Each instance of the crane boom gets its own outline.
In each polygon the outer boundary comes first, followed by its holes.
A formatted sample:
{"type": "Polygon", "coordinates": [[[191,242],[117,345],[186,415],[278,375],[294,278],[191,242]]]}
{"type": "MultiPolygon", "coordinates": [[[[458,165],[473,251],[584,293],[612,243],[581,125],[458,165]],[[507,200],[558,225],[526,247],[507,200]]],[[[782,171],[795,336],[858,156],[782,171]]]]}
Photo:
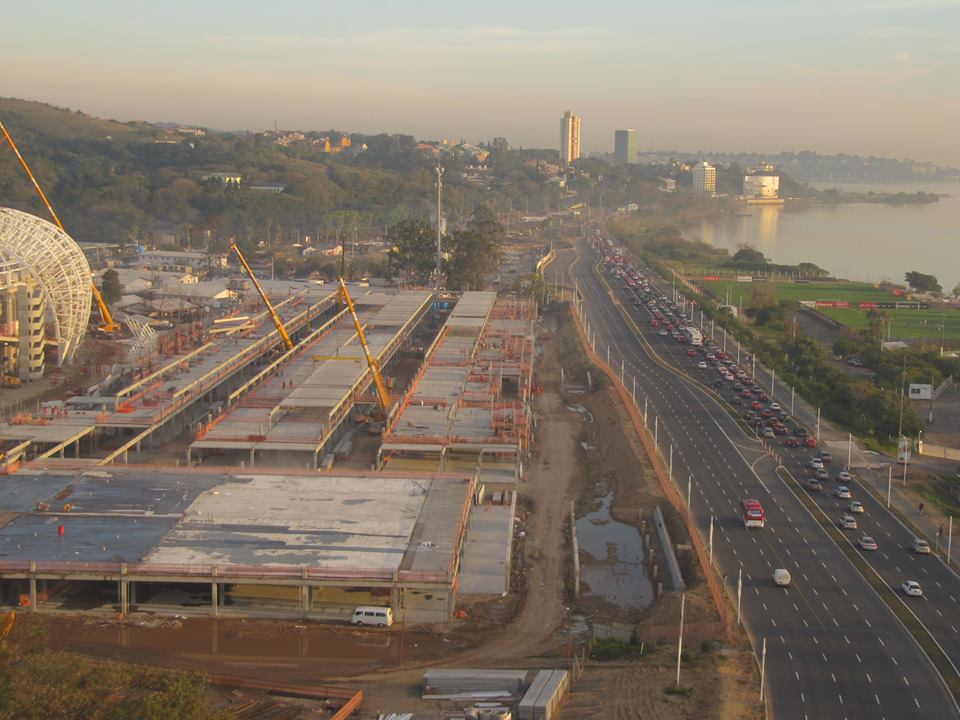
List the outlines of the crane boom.
{"type": "Polygon", "coordinates": [[[377,361],[370,352],[362,326],[359,319],[343,278],[342,276],[338,278],[341,296],[346,303],[353,319],[356,331],[369,366],[371,370],[384,419],[388,419],[392,400],[391,395],[385,383],[377,361]]]}
{"type": "MultiPolygon", "coordinates": [[[[0,120],[0,129],[3,135],[2,139],[9,143],[11,149],[17,157],[39,196],[56,224],[62,231],[66,232],[64,227],[31,170],[4,124],[0,120]]],[[[95,283],[91,280],[92,291],[100,312],[103,325],[99,329],[109,334],[120,330],[120,324],[114,321],[104,300],[95,283]]]]}
{"type": "Polygon", "coordinates": [[[279,316],[245,258],[236,243],[232,242],[231,248],[237,256],[243,268],[252,282],[260,297],[267,309],[270,316],[280,335],[286,350],[292,350],[295,346],[279,316]]]}

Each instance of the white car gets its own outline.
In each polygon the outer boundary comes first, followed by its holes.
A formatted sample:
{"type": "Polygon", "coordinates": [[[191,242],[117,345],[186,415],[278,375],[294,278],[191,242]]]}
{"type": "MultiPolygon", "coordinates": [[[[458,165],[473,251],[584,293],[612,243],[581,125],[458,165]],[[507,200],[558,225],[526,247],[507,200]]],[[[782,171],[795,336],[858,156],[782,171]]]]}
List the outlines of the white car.
{"type": "Polygon", "coordinates": [[[781,408],[780,404],[776,402],[772,402],[769,406],[770,410],[775,412],[781,410],[781,408]]]}
{"type": "Polygon", "coordinates": [[[858,524],[856,518],[849,514],[843,514],[840,519],[840,526],[844,529],[850,529],[855,530],[858,528],[858,524]]]}
{"type": "Polygon", "coordinates": [[[901,588],[906,595],[914,597],[921,597],[923,593],[920,584],[917,582],[912,580],[908,580],[901,583],[901,588]]]}
{"type": "Polygon", "coordinates": [[[824,469],[824,465],[822,460],[818,457],[814,457],[809,461],[808,466],[810,468],[816,470],[820,469],[824,469]]]}
{"type": "Polygon", "coordinates": [[[837,482],[850,483],[854,478],[847,470],[843,470],[838,472],[835,477],[837,482]]]}
{"type": "Polygon", "coordinates": [[[861,550],[866,551],[876,551],[878,548],[876,541],[870,536],[865,535],[860,537],[857,542],[861,550]]]}
{"type": "Polygon", "coordinates": [[[864,508],[861,502],[854,500],[849,504],[848,508],[849,512],[854,513],[864,513],[864,508]]]}
{"type": "Polygon", "coordinates": [[[774,570],[772,577],[775,584],[780,587],[789,587],[791,583],[791,576],[788,570],[781,568],[779,568],[774,570]]]}
{"type": "Polygon", "coordinates": [[[834,495],[839,499],[851,499],[851,492],[845,485],[841,485],[836,488],[834,495]]]}

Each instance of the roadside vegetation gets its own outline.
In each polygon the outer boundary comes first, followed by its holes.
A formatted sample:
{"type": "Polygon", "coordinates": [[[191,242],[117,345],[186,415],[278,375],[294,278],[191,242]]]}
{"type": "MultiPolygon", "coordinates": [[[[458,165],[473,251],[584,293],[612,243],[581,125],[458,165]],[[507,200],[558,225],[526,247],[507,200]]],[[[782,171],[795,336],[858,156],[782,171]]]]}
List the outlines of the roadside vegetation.
{"type": "MultiPolygon", "coordinates": [[[[901,389],[912,383],[931,383],[936,386],[951,374],[960,378],[960,359],[939,355],[939,347],[921,343],[899,351],[881,350],[881,338],[889,319],[901,311],[864,310],[866,327],[858,333],[850,329],[830,348],[807,336],[794,321],[798,299],[830,289],[831,294],[846,298],[869,289],[873,294],[884,291],[857,283],[768,283],[708,283],[699,293],[677,284],[678,291],[697,301],[709,317],[786,382],[833,421],[864,439],[868,446],[888,448],[896,443],[898,432],[914,438],[923,427],[912,403],[901,400],[901,389]],[[855,357],[858,364],[873,372],[855,375],[845,372],[830,359],[855,357]],[[743,309],[740,317],[720,306],[728,304],[743,309]]],[[[685,267],[722,267],[733,273],[764,267],[767,274],[807,275],[818,268],[813,262],[795,266],[780,266],[765,262],[764,255],[748,247],[733,254],[682,238],[678,226],[665,224],[663,218],[617,217],[608,224],[615,239],[668,279],[685,267]]],[[[941,315],[927,309],[929,321],[938,321],[941,315]]]]}
{"type": "Polygon", "coordinates": [[[158,720],[227,720],[234,715],[216,709],[205,678],[200,674],[156,669],[111,661],[95,661],[70,653],[45,649],[31,640],[10,644],[0,651],[0,719],[33,720],[158,720]]]}

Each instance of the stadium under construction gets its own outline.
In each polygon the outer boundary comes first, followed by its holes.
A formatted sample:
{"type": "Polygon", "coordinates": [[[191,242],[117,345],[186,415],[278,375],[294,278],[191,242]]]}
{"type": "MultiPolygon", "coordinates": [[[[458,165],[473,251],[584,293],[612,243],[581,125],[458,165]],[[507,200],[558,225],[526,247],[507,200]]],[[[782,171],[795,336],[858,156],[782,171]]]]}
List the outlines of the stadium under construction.
{"type": "Polygon", "coordinates": [[[508,590],[517,488],[530,442],[536,307],[529,301],[479,291],[439,299],[427,290],[349,286],[356,313],[346,310],[340,290],[306,283],[277,298],[269,309],[214,326],[197,346],[136,369],[119,368],[86,392],[18,414],[0,425],[0,481],[5,499],[0,514],[0,598],[5,605],[41,610],[267,615],[346,620],[358,605],[390,605],[395,617],[414,622],[448,622],[461,593],[499,595],[508,590]],[[381,367],[397,401],[377,416],[376,367],[381,367]]]}

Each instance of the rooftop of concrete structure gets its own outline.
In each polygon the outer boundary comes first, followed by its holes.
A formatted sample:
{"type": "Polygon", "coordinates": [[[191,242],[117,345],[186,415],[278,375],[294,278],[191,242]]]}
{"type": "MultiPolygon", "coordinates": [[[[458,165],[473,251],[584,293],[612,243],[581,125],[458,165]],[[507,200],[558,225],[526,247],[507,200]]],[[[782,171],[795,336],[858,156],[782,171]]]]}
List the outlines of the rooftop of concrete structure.
{"type": "MultiPolygon", "coordinates": [[[[232,449],[316,451],[329,435],[336,414],[352,396],[370,382],[370,373],[351,318],[342,318],[336,326],[305,346],[274,373],[260,381],[257,386],[192,444],[193,449],[232,449]]],[[[431,297],[429,291],[399,291],[395,293],[362,293],[358,316],[367,329],[365,333],[370,351],[382,364],[386,352],[418,314],[425,311],[431,297]]]]}
{"type": "Polygon", "coordinates": [[[426,359],[426,366],[406,398],[404,406],[389,431],[381,449],[387,453],[408,452],[411,443],[451,448],[490,449],[498,452],[517,444],[513,438],[514,429],[527,423],[522,398],[505,399],[501,397],[504,378],[519,380],[529,376],[533,347],[533,307],[510,300],[498,300],[493,292],[464,293],[452,310],[441,332],[440,340],[426,359]]]}
{"type": "Polygon", "coordinates": [[[149,470],[134,467],[102,469],[80,475],[21,472],[6,478],[5,509],[15,514],[0,530],[0,561],[74,562],[117,562],[174,565],[319,567],[348,573],[368,571],[381,574],[404,570],[445,573],[451,566],[462,538],[462,522],[471,499],[473,482],[469,474],[341,473],[299,473],[267,474],[259,472],[208,473],[203,471],[149,470]],[[35,512],[38,502],[48,503],[50,511],[35,512]],[[73,505],[69,512],[58,512],[66,502],[73,505]]]}

